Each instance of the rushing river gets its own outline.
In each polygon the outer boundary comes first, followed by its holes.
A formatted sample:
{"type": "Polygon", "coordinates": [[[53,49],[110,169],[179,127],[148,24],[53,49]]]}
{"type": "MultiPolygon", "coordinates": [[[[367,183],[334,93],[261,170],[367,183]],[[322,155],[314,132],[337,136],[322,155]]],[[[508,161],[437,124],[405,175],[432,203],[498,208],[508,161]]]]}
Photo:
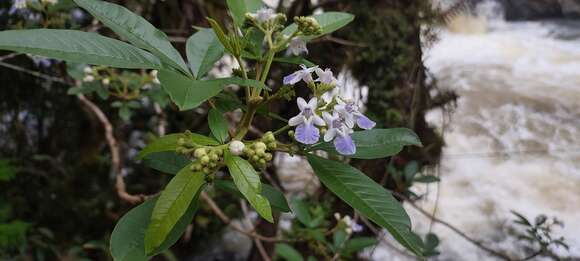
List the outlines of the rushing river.
{"type": "MultiPolygon", "coordinates": [[[[449,117],[439,111],[432,112],[427,119],[443,129],[446,144],[440,170],[441,184],[420,188],[429,195],[420,205],[431,213],[437,202],[436,216],[452,224],[474,238],[479,239],[491,247],[512,253],[521,253],[521,244],[508,232],[514,227],[512,209],[532,219],[541,214],[558,217],[566,226],[555,231],[555,235],[564,236],[570,246],[570,252],[560,248],[555,251],[565,256],[580,257],[580,21],[508,22],[463,16],[439,33],[440,39],[426,51],[424,59],[428,68],[437,80],[440,87],[455,90],[460,96],[457,108],[449,117]]],[[[444,226],[435,223],[431,229],[442,239],[439,260],[490,260],[489,256],[444,226]]],[[[416,230],[423,233],[429,231],[430,221],[408,206],[416,230]]],[[[392,250],[375,251],[374,260],[391,260],[392,250]]]]}

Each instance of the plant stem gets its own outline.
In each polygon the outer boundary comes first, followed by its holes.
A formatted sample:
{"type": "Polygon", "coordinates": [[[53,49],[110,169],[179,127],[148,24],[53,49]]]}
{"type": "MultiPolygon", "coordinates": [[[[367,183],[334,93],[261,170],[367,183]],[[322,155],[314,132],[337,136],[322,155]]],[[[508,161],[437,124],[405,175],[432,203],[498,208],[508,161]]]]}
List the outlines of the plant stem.
{"type": "MultiPolygon", "coordinates": [[[[242,76],[244,79],[248,79],[247,73],[239,56],[234,57],[239,65],[242,75],[242,76]]],[[[246,102],[249,103],[250,95],[250,87],[248,86],[246,86],[245,89],[246,98],[246,102]]]]}
{"type": "Polygon", "coordinates": [[[248,102],[248,108],[241,121],[238,134],[234,137],[234,140],[240,140],[244,138],[244,137],[247,133],[250,125],[258,107],[258,104],[252,103],[252,101],[248,102]]]}

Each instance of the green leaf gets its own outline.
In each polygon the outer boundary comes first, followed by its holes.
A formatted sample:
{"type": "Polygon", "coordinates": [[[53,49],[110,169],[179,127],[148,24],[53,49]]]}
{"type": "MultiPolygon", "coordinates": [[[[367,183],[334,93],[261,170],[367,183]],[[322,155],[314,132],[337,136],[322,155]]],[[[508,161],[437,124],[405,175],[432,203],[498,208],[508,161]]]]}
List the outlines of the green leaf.
{"type": "Polygon", "coordinates": [[[0,32],[0,49],[4,50],[8,50],[36,55],[73,62],[107,66],[122,68],[147,69],[157,69],[161,67],[161,63],[158,58],[147,52],[123,42],[96,34],[72,30],[38,29],[32,29],[28,30],[9,30],[0,32]]]}
{"type": "Polygon", "coordinates": [[[270,204],[266,198],[261,195],[261,184],[259,175],[256,172],[251,164],[247,161],[237,156],[233,156],[229,153],[226,152],[225,157],[225,161],[234,182],[239,190],[258,213],[266,220],[273,223],[273,218],[270,204]]]}
{"type": "Polygon", "coordinates": [[[203,77],[224,54],[224,47],[211,29],[204,28],[193,35],[187,40],[186,47],[187,58],[191,69],[198,80],[203,77]]]}
{"type": "Polygon", "coordinates": [[[179,138],[188,139],[197,144],[202,145],[219,145],[216,141],[208,137],[199,134],[193,133],[183,134],[185,133],[177,133],[173,134],[169,134],[162,137],[158,138],[151,142],[144,148],[140,151],[136,158],[138,160],[142,159],[150,153],[171,151],[175,151],[177,147],[177,143],[179,138]]]}
{"type": "Polygon", "coordinates": [[[241,108],[245,107],[244,106],[241,100],[237,97],[235,93],[229,92],[223,92],[215,96],[215,104],[217,109],[223,112],[228,112],[241,108]]]}
{"type": "Polygon", "coordinates": [[[431,183],[438,182],[441,180],[437,177],[432,175],[425,175],[417,177],[412,181],[416,182],[423,183],[431,183]]]}
{"type": "Polygon", "coordinates": [[[165,33],[157,29],[146,20],[132,12],[124,7],[104,1],[98,0],[74,0],[79,6],[86,10],[97,19],[120,36],[138,47],[149,51],[153,54],[172,67],[180,70],[184,73],[189,74],[188,68],[178,51],[172,46],[165,33]]]}
{"type": "Polygon", "coordinates": [[[184,167],[188,165],[191,161],[185,156],[177,153],[173,151],[165,151],[163,152],[159,152],[153,153],[146,155],[143,159],[143,164],[150,168],[157,170],[164,173],[169,174],[175,175],[184,167]]]}
{"type": "Polygon", "coordinates": [[[191,165],[185,167],[173,178],[162,192],[157,201],[151,215],[151,220],[147,228],[145,235],[145,253],[152,254],[159,250],[181,218],[186,214],[189,207],[205,184],[205,175],[199,172],[193,172],[190,167],[191,165]]]}
{"type": "Polygon", "coordinates": [[[227,50],[231,52],[232,48],[228,37],[224,31],[219,23],[213,19],[209,18],[206,18],[208,21],[216,36],[219,41],[224,47],[227,50]]]}
{"type": "Polygon", "coordinates": [[[263,6],[262,0],[227,0],[228,7],[230,11],[235,24],[239,27],[243,25],[245,18],[245,13],[253,13],[263,6]]]}
{"type": "Polygon", "coordinates": [[[216,109],[211,109],[208,113],[208,122],[211,132],[215,138],[223,144],[225,144],[228,139],[229,139],[228,128],[228,124],[222,113],[216,109]]]}
{"type": "MultiPolygon", "coordinates": [[[[110,251],[115,261],[144,261],[149,259],[145,253],[144,240],[147,227],[150,221],[151,215],[158,197],[155,197],[148,200],[136,207],[132,209],[121,218],[117,223],[111,235],[110,244],[110,251]]],[[[186,214],[181,218],[159,250],[155,254],[163,251],[173,245],[181,236],[192,219],[198,206],[198,202],[196,198],[189,207],[186,214]]]]}
{"type": "MultiPolygon", "coordinates": [[[[270,203],[272,207],[282,212],[290,212],[290,208],[286,199],[283,193],[278,190],[270,185],[262,183],[262,188],[261,195],[265,197],[270,203]]],[[[237,188],[233,181],[227,180],[215,180],[214,182],[215,186],[219,188],[236,196],[243,197],[243,196],[237,188]]]]}
{"type": "Polygon", "coordinates": [[[300,199],[296,198],[295,197],[292,201],[292,212],[296,217],[299,221],[307,227],[311,227],[312,221],[312,217],[310,213],[308,204],[304,201],[300,199]]]}
{"type": "MultiPolygon", "coordinates": [[[[411,145],[422,146],[418,136],[412,131],[405,128],[395,128],[391,129],[376,129],[361,131],[357,131],[352,134],[352,136],[357,148],[356,154],[348,156],[352,158],[365,159],[372,159],[388,157],[399,153],[403,148],[405,146],[411,145]]],[[[332,143],[323,143],[314,146],[313,149],[323,150],[329,152],[337,154],[332,143]]]]}
{"type": "Polygon", "coordinates": [[[0,182],[4,182],[12,180],[16,175],[16,170],[12,165],[10,160],[2,159],[0,159],[0,182]]]}
{"type": "Polygon", "coordinates": [[[341,252],[341,254],[345,256],[349,256],[360,251],[364,250],[364,249],[375,245],[378,243],[377,239],[370,237],[358,237],[349,240],[346,242],[341,252]]]}
{"type": "Polygon", "coordinates": [[[291,246],[287,244],[283,243],[279,243],[275,245],[275,250],[276,256],[280,257],[287,261],[302,261],[304,260],[300,253],[291,246]]]}
{"type": "Polygon", "coordinates": [[[262,89],[270,90],[269,88],[259,81],[251,79],[245,79],[238,77],[233,77],[208,80],[194,80],[175,72],[164,70],[159,72],[159,78],[164,89],[169,95],[172,101],[182,110],[187,110],[195,108],[208,99],[220,93],[226,85],[234,84],[262,89]]]}
{"type": "MultiPolygon", "coordinates": [[[[327,12],[311,16],[316,19],[320,25],[322,29],[322,33],[320,35],[312,36],[302,36],[301,38],[308,41],[319,37],[323,35],[329,34],[345,26],[354,20],[354,15],[348,13],[342,12],[327,12]]],[[[288,35],[292,35],[297,29],[297,25],[294,23],[282,30],[282,34],[288,35]]]]}
{"type": "Polygon", "coordinates": [[[308,155],[308,161],[323,184],[331,191],[345,202],[363,215],[382,227],[387,229],[395,239],[412,252],[419,256],[422,255],[423,248],[421,239],[411,231],[411,226],[410,219],[401,205],[389,192],[358,170],[348,165],[338,162],[326,159],[313,155],[308,155]]]}

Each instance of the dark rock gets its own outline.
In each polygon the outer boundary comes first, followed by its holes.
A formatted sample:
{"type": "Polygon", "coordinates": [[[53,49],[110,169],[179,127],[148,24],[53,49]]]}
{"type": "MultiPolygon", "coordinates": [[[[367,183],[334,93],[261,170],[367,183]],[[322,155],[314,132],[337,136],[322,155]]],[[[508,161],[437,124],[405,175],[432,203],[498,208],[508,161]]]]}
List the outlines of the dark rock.
{"type": "Polygon", "coordinates": [[[503,0],[505,9],[505,16],[507,20],[535,20],[549,18],[560,18],[563,16],[559,1],[557,0],[503,0]]]}
{"type": "Polygon", "coordinates": [[[570,18],[580,18],[580,0],[559,0],[562,12],[565,17],[570,18]]]}

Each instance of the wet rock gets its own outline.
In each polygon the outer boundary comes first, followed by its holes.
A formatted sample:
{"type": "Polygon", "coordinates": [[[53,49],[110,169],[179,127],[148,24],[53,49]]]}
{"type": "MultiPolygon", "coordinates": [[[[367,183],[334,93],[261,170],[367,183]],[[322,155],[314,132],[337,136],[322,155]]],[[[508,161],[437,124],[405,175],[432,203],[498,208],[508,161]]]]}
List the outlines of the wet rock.
{"type": "Polygon", "coordinates": [[[505,16],[507,20],[534,20],[548,18],[559,18],[563,16],[559,1],[557,0],[502,0],[505,8],[505,16]]]}
{"type": "Polygon", "coordinates": [[[580,0],[559,0],[562,12],[565,17],[570,18],[580,18],[580,0]]]}

